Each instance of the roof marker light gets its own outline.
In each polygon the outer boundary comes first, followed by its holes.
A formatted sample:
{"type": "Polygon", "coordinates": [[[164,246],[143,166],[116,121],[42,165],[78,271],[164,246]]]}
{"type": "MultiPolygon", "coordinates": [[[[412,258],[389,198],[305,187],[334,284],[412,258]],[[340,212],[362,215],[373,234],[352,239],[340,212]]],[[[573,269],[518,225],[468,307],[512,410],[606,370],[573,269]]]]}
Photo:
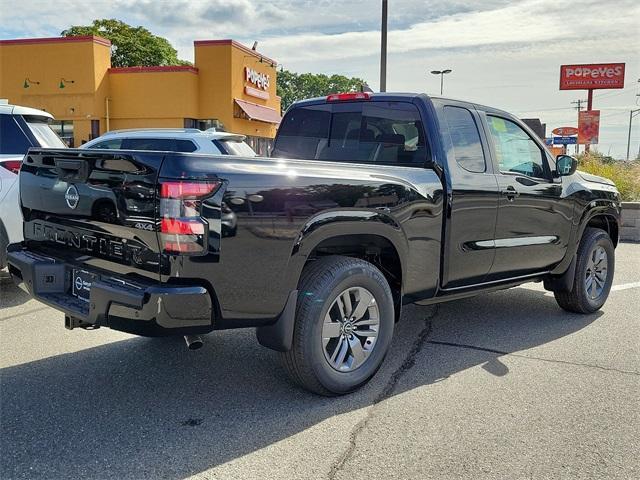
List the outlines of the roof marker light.
{"type": "Polygon", "coordinates": [[[326,102],[342,101],[365,100],[371,100],[371,92],[349,92],[347,93],[341,93],[331,94],[326,97],[326,102]]]}

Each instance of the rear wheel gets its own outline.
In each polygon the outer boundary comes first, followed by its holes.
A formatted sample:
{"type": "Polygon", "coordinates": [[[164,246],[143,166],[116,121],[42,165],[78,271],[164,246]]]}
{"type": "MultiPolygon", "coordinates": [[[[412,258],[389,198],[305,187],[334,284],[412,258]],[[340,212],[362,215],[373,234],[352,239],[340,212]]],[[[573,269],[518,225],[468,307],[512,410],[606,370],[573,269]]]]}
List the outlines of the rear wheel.
{"type": "Polygon", "coordinates": [[[605,231],[597,228],[586,228],[577,253],[576,271],[571,292],[553,292],[557,302],[564,310],[579,313],[593,313],[602,307],[606,301],[612,284],[614,272],[615,251],[611,239],[605,231]]]}
{"type": "Polygon", "coordinates": [[[390,288],[383,274],[373,265],[363,260],[338,256],[331,256],[310,263],[305,269],[300,282],[292,349],[281,354],[287,371],[293,380],[310,391],[327,396],[344,394],[353,391],[368,381],[380,367],[391,342],[394,325],[394,303],[390,288]]]}
{"type": "Polygon", "coordinates": [[[0,270],[6,267],[7,254],[6,250],[9,242],[5,231],[4,226],[0,220],[0,270]]]}

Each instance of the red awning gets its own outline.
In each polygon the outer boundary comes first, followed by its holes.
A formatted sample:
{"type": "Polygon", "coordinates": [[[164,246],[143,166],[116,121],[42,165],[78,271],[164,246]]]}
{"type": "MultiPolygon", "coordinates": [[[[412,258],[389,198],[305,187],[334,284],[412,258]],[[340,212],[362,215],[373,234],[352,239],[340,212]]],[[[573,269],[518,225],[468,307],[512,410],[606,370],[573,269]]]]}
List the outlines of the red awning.
{"type": "Polygon", "coordinates": [[[281,120],[281,116],[276,109],[256,104],[235,98],[236,103],[239,107],[249,119],[275,124],[279,124],[281,120]]]}

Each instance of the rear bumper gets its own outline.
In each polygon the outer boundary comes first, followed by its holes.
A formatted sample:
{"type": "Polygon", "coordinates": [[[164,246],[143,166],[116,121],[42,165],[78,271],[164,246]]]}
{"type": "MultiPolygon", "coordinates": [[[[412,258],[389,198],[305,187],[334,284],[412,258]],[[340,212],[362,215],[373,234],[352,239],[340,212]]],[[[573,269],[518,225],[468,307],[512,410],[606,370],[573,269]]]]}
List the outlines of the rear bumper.
{"type": "Polygon", "coordinates": [[[95,278],[92,283],[88,302],[71,295],[71,278],[73,268],[79,267],[23,249],[21,244],[9,245],[7,260],[9,271],[14,282],[37,300],[61,311],[75,321],[67,324],[102,326],[138,335],[151,336],[180,335],[206,333],[213,329],[213,312],[211,296],[206,288],[200,286],[156,284],[93,271],[95,278]]]}

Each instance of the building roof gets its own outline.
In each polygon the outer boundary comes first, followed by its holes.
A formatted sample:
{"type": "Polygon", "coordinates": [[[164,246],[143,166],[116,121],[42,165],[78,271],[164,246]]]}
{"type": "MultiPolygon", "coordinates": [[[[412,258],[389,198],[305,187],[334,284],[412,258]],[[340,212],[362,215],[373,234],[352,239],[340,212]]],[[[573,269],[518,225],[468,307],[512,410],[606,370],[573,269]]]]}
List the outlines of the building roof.
{"type": "Polygon", "coordinates": [[[34,38],[16,39],[0,40],[0,45],[19,45],[34,44],[57,43],[67,43],[91,41],[98,44],[111,47],[111,42],[107,39],[99,36],[91,35],[86,36],[53,37],[45,38],[34,38]]]}

